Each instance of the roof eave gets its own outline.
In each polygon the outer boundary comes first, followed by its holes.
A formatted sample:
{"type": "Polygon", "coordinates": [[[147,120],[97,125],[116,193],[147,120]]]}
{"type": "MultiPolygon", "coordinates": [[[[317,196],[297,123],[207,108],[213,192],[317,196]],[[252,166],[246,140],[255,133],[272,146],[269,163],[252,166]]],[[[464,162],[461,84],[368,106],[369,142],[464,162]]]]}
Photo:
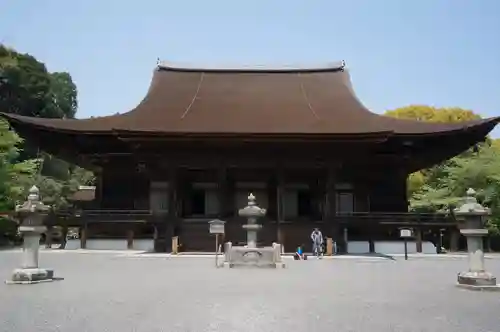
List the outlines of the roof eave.
{"type": "Polygon", "coordinates": [[[482,119],[473,123],[465,122],[462,126],[452,129],[446,130],[421,132],[409,133],[405,133],[395,132],[393,137],[404,138],[417,138],[433,136],[446,136],[453,135],[472,130],[479,129],[483,129],[489,132],[500,122],[500,117],[492,117],[490,118],[482,119]]]}

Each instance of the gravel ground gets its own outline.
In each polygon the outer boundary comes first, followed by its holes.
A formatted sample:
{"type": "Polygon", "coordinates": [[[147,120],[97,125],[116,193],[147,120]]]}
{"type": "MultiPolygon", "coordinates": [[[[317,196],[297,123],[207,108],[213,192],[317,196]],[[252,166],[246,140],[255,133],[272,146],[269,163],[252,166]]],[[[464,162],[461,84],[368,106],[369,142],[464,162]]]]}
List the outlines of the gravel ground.
{"type": "MultiPolygon", "coordinates": [[[[474,292],[454,287],[457,272],[466,269],[466,258],[436,258],[405,260],[361,258],[357,259],[289,261],[285,270],[215,269],[211,258],[127,257],[113,253],[97,253],[87,254],[67,252],[42,252],[41,266],[54,268],[57,276],[64,277],[63,281],[33,285],[0,285],[0,331],[11,332],[59,331],[78,332],[126,332],[130,331],[197,332],[211,331],[226,332],[286,332],[303,331],[406,332],[422,331],[457,332],[496,332],[500,330],[500,292],[474,292]]],[[[0,251],[0,275],[6,280],[20,259],[20,252],[0,251]]],[[[500,278],[500,258],[486,260],[488,269],[500,278]]]]}

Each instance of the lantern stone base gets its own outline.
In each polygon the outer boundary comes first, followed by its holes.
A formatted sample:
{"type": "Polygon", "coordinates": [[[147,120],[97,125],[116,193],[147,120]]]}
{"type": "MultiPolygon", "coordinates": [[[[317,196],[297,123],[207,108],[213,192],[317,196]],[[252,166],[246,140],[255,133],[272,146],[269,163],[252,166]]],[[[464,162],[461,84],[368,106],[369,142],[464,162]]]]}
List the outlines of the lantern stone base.
{"type": "Polygon", "coordinates": [[[224,262],[224,263],[220,265],[220,267],[231,268],[270,268],[283,269],[286,267],[284,263],[278,263],[258,264],[250,264],[232,263],[224,262]]]}
{"type": "Polygon", "coordinates": [[[33,268],[24,268],[20,269],[13,270],[12,279],[5,282],[8,284],[31,284],[45,282],[50,282],[58,279],[54,279],[54,271],[49,269],[33,268]]]}
{"type": "Polygon", "coordinates": [[[285,266],[282,260],[281,253],[281,247],[279,244],[275,244],[271,247],[254,248],[246,246],[233,246],[229,243],[226,243],[225,252],[225,261],[223,265],[225,267],[233,268],[242,267],[265,268],[284,268],[285,266]]]}
{"type": "Polygon", "coordinates": [[[500,286],[496,282],[496,278],[490,273],[484,271],[480,272],[475,272],[470,271],[464,272],[458,274],[457,282],[457,286],[463,288],[474,290],[499,291],[500,291],[500,286]]]}

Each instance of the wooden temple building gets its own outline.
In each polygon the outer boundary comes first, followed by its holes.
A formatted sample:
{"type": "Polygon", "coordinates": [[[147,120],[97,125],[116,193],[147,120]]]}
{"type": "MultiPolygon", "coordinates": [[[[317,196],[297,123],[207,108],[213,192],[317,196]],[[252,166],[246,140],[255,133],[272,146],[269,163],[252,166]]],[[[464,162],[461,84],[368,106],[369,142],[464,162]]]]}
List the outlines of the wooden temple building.
{"type": "Polygon", "coordinates": [[[92,208],[79,212],[88,235],[105,230],[131,236],[151,231],[157,251],[170,251],[171,236],[178,236],[184,251],[213,250],[213,241],[208,232],[208,221],[217,218],[227,221],[225,239],[237,243],[245,240],[237,210],[245,206],[250,192],[255,195],[260,206],[269,209],[259,236],[263,244],[279,241],[289,251],[301,244],[308,245],[310,231],[316,226],[336,241],[341,252],[347,250],[347,240],[367,240],[373,252],[375,240],[398,240],[398,227],[411,226],[416,230],[417,242],[436,231],[456,228],[445,216],[408,214],[407,178],[410,173],[433,165],[456,155],[484,140],[500,119],[494,118],[461,123],[429,123],[391,118],[370,112],[355,95],[344,62],[323,67],[295,68],[207,68],[183,67],[162,63],[155,68],[151,84],[143,100],[133,110],[121,114],[85,119],[50,119],[1,114],[22,137],[38,144],[42,150],[95,172],[98,180],[92,208]]]}

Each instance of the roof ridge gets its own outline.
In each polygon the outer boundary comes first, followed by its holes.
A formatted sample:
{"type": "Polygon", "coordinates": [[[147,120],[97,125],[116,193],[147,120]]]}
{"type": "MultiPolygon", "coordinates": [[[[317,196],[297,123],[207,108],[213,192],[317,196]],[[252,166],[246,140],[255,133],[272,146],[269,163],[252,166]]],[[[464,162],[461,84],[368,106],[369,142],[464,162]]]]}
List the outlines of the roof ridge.
{"type": "Polygon", "coordinates": [[[231,65],[227,64],[223,65],[206,65],[204,66],[187,63],[178,63],[167,61],[163,61],[157,60],[157,70],[179,71],[202,72],[223,72],[234,73],[249,72],[247,73],[255,72],[286,73],[296,73],[319,72],[328,72],[345,71],[346,64],[344,60],[328,63],[321,65],[288,64],[274,65],[266,65],[262,64],[246,65],[231,65]]]}

